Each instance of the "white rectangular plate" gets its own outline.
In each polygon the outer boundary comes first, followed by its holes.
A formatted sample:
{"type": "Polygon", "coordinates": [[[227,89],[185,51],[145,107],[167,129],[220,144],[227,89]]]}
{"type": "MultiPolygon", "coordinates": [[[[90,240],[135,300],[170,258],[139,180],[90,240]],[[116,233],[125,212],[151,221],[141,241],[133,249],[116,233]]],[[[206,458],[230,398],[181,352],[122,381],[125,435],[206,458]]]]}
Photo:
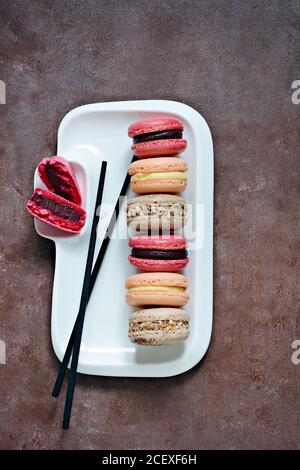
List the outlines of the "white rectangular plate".
{"type": "MultiPolygon", "coordinates": [[[[122,209],[87,309],[79,360],[78,371],[82,373],[109,376],[161,377],[177,375],[190,369],[199,362],[206,352],[210,341],[212,324],[213,213],[213,148],[210,130],[204,118],[192,108],[179,102],[158,100],[90,104],[76,108],[67,114],[61,122],[58,132],[58,146],[57,153],[71,162],[82,190],[83,204],[87,211],[87,222],[80,235],[67,235],[35,219],[35,225],[39,234],[54,241],[56,248],[55,274],[53,288],[51,333],[54,350],[58,358],[62,359],[78,310],[80,299],[99,174],[102,160],[106,160],[108,164],[96,249],[97,253],[132,157],[130,140],[127,135],[127,127],[136,120],[163,115],[177,117],[184,122],[184,135],[189,144],[182,156],[188,162],[189,170],[188,189],[182,194],[191,206],[190,219],[193,223],[194,234],[189,234],[191,227],[184,229],[188,237],[190,262],[185,272],[189,280],[190,301],[184,309],[191,314],[191,335],[185,343],[168,346],[140,346],[132,344],[127,337],[128,316],[132,309],[125,304],[125,279],[134,272],[127,259],[129,253],[125,215],[122,209]]],[[[34,186],[44,187],[36,172],[34,186]]],[[[128,197],[134,196],[129,190],[128,197]]]]}

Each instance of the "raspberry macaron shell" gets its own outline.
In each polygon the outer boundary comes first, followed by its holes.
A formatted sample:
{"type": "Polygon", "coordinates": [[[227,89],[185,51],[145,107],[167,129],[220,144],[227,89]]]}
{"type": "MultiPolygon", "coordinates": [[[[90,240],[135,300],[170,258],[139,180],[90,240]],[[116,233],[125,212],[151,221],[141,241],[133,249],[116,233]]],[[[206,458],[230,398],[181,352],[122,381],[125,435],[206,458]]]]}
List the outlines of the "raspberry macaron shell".
{"type": "Polygon", "coordinates": [[[151,259],[137,258],[131,255],[129,255],[128,259],[131,264],[137,269],[141,271],[150,272],[175,272],[180,271],[184,269],[188,263],[188,258],[183,259],[179,260],[155,260],[151,259]]]}
{"type": "Polygon", "coordinates": [[[149,118],[137,121],[129,126],[128,131],[128,136],[132,138],[146,133],[150,133],[169,130],[179,130],[183,131],[183,123],[179,119],[168,117],[157,117],[155,118],[149,118]]]}
{"type": "Polygon", "coordinates": [[[40,178],[49,190],[58,195],[78,205],[81,205],[81,197],[80,190],[71,166],[69,162],[62,157],[59,156],[45,157],[38,165],[38,173],[40,178]]]}
{"type": "Polygon", "coordinates": [[[175,235],[177,234],[171,235],[164,234],[160,235],[138,235],[134,236],[129,239],[129,247],[134,248],[142,249],[171,250],[182,250],[187,248],[187,242],[186,238],[180,235],[175,235]]]}
{"type": "Polygon", "coordinates": [[[147,158],[159,156],[173,156],[177,155],[181,153],[186,149],[187,145],[187,140],[180,138],[182,139],[176,139],[158,140],[133,144],[131,147],[132,152],[139,158],[147,158]]]}
{"type": "Polygon", "coordinates": [[[49,191],[40,188],[36,188],[27,204],[27,209],[32,216],[43,222],[66,232],[75,233],[80,233],[81,230],[85,223],[86,217],[86,213],[84,209],[73,203],[49,191]]]}

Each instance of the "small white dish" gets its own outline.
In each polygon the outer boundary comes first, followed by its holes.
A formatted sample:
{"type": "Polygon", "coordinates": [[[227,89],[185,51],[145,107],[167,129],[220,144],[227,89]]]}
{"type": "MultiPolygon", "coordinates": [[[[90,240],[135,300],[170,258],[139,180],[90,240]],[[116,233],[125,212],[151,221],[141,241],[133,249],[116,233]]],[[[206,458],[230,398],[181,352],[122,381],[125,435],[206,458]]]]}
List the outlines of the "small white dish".
{"type": "MultiPolygon", "coordinates": [[[[177,117],[184,122],[184,136],[188,141],[188,147],[181,156],[187,160],[189,167],[188,188],[182,195],[197,213],[194,238],[189,241],[190,262],[185,272],[189,280],[190,302],[183,308],[191,314],[191,335],[185,343],[168,346],[139,346],[131,343],[127,337],[128,315],[134,310],[125,304],[125,280],[134,270],[127,259],[129,253],[125,215],[122,209],[92,294],[86,313],[78,367],[78,372],[95,375],[139,377],[160,377],[173,376],[189,370],[201,360],[209,345],[212,327],[213,253],[213,146],[210,130],[204,118],[196,111],[183,103],[160,100],[148,100],[89,104],[76,108],[67,114],[61,122],[58,132],[58,146],[57,153],[71,162],[82,192],[83,206],[87,211],[86,225],[79,235],[70,235],[35,220],[36,229],[40,235],[54,241],[56,248],[55,273],[53,287],[51,332],[53,346],[58,359],[62,360],[78,310],[80,299],[99,174],[102,160],[108,162],[95,258],[98,251],[132,157],[131,142],[127,135],[127,127],[136,120],[163,115],[177,117]],[[123,233],[124,239],[117,239],[116,233],[123,233]]],[[[36,172],[34,186],[44,187],[36,172]]],[[[134,196],[129,190],[128,197],[134,196]]]]}

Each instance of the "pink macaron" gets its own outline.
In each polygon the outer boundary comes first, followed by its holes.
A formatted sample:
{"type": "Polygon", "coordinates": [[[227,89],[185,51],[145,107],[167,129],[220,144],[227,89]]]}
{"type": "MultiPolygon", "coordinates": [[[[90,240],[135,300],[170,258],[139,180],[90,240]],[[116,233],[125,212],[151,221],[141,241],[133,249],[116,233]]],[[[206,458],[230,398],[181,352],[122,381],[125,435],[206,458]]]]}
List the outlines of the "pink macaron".
{"type": "Polygon", "coordinates": [[[76,233],[80,233],[81,230],[85,223],[86,217],[86,213],[84,209],[70,201],[50,191],[45,190],[41,188],[36,188],[33,193],[30,200],[27,203],[27,208],[30,214],[37,219],[47,224],[67,232],[76,233]]]}
{"type": "Polygon", "coordinates": [[[81,205],[81,196],[79,186],[70,163],[61,156],[44,157],[38,165],[38,173],[41,179],[48,189],[52,192],[78,205],[81,205]]]}
{"type": "Polygon", "coordinates": [[[128,135],[133,138],[133,144],[131,148],[135,155],[141,158],[160,156],[169,156],[176,155],[186,149],[187,141],[182,138],[183,128],[183,123],[178,119],[166,117],[160,117],[158,118],[145,119],[136,122],[131,125],[128,130],[128,135]]]}
{"type": "Polygon", "coordinates": [[[132,251],[128,258],[131,264],[140,270],[151,272],[174,272],[182,270],[187,265],[189,260],[187,250],[187,242],[184,237],[177,235],[142,235],[132,237],[129,241],[129,245],[132,249],[132,251]]]}

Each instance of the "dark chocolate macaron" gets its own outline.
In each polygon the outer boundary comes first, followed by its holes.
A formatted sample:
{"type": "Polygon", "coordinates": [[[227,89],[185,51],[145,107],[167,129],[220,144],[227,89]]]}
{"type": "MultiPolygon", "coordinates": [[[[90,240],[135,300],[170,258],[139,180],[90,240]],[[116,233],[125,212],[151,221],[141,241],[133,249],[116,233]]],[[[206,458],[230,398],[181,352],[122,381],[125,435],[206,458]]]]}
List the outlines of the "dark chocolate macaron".
{"type": "Polygon", "coordinates": [[[129,245],[132,249],[129,259],[130,263],[138,269],[143,271],[158,272],[173,272],[181,270],[187,265],[188,261],[187,243],[184,237],[177,235],[144,235],[132,237],[129,241],[129,245]]]}
{"type": "Polygon", "coordinates": [[[173,156],[178,154],[186,148],[188,142],[183,137],[183,123],[179,120],[175,118],[165,117],[160,117],[156,118],[146,119],[133,123],[128,130],[128,135],[133,138],[133,142],[132,149],[135,155],[141,158],[160,156],[173,156]]]}

